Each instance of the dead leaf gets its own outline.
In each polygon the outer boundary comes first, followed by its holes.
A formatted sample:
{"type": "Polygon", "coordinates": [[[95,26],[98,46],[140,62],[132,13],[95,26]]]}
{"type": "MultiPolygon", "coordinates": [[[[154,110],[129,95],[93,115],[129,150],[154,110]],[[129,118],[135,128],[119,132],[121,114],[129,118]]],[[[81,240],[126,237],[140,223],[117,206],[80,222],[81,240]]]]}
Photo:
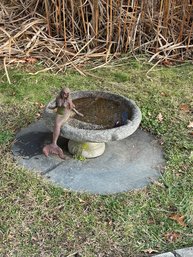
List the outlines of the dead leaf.
{"type": "Polygon", "coordinates": [[[31,239],[36,242],[37,241],[39,240],[35,237],[33,235],[31,239]]]}
{"type": "Polygon", "coordinates": [[[83,199],[79,198],[78,199],[80,203],[85,203],[85,201],[83,199]]]}
{"type": "Polygon", "coordinates": [[[107,223],[111,226],[113,223],[113,221],[111,220],[107,223]]]}
{"type": "Polygon", "coordinates": [[[14,235],[10,234],[6,237],[9,239],[13,239],[14,237],[14,235]]]}
{"type": "Polygon", "coordinates": [[[149,254],[154,253],[158,253],[158,251],[154,249],[150,248],[143,251],[144,252],[149,254]]]}
{"type": "Polygon", "coordinates": [[[39,108],[42,109],[46,106],[45,105],[41,103],[40,102],[39,108]]]}
{"type": "Polygon", "coordinates": [[[186,127],[189,128],[193,128],[193,121],[192,121],[188,123],[190,124],[186,127]]]}
{"type": "Polygon", "coordinates": [[[169,95],[164,92],[159,93],[162,95],[160,96],[167,96],[169,95]]]}
{"type": "Polygon", "coordinates": [[[157,181],[154,181],[153,184],[160,187],[165,188],[165,185],[164,184],[157,181]]]}
{"type": "Polygon", "coordinates": [[[27,62],[31,64],[33,64],[37,62],[37,58],[31,57],[25,59],[26,61],[27,62]]]}
{"type": "Polygon", "coordinates": [[[172,62],[166,59],[167,60],[163,60],[162,63],[164,66],[168,67],[172,65],[172,62]]]}
{"type": "Polygon", "coordinates": [[[35,102],[35,104],[38,108],[42,109],[46,106],[45,105],[39,102],[35,102]]]}
{"type": "Polygon", "coordinates": [[[38,118],[42,115],[40,113],[36,113],[36,117],[38,118]]]}
{"type": "Polygon", "coordinates": [[[173,214],[168,217],[171,219],[177,221],[177,223],[184,227],[187,226],[184,221],[184,216],[179,214],[173,214]]]}
{"type": "Polygon", "coordinates": [[[187,112],[186,113],[190,112],[189,106],[186,104],[182,103],[179,107],[181,111],[182,110],[183,112],[187,112]]]}
{"type": "Polygon", "coordinates": [[[164,140],[163,139],[159,139],[158,141],[160,145],[163,145],[164,144],[164,140]]]}
{"type": "Polygon", "coordinates": [[[179,238],[180,234],[175,232],[169,232],[164,235],[164,236],[166,240],[170,242],[174,242],[179,238]]]}
{"type": "Polygon", "coordinates": [[[158,122],[160,122],[160,124],[163,120],[163,115],[160,113],[159,113],[156,118],[157,118],[158,122]]]}

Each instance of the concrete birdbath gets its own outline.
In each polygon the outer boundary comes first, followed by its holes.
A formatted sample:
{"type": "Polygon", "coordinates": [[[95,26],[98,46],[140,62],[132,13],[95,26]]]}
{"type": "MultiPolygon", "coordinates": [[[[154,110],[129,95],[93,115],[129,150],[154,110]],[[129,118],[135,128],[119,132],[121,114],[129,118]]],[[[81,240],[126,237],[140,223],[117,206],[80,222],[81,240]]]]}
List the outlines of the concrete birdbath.
{"type": "MultiPolygon", "coordinates": [[[[105,143],[111,141],[121,140],[133,134],[138,128],[141,121],[141,113],[139,108],[135,103],[135,102],[125,97],[107,92],[95,91],[78,91],[70,93],[72,100],[75,105],[77,110],[84,115],[83,117],[76,115],[68,120],[62,127],[60,135],[65,138],[69,139],[68,145],[68,149],[71,154],[88,158],[92,158],[97,157],[103,154],[105,150],[105,143]]],[[[44,114],[44,120],[47,127],[52,131],[53,131],[54,122],[56,114],[53,110],[49,108],[53,104],[54,100],[46,106],[44,114]]]]}
{"type": "Polygon", "coordinates": [[[68,119],[60,129],[61,133],[57,143],[65,155],[64,159],[54,154],[46,156],[42,149],[46,146],[53,142],[53,134],[54,123],[58,117],[55,111],[48,108],[54,105],[55,100],[51,101],[48,105],[45,110],[44,118],[37,121],[22,129],[16,136],[12,149],[14,157],[18,164],[32,171],[39,172],[40,174],[56,184],[66,189],[78,192],[85,192],[97,194],[112,194],[142,188],[159,178],[165,165],[162,148],[156,138],[149,133],[141,129],[137,129],[141,120],[141,112],[134,102],[124,97],[106,92],[89,91],[81,92],[71,92],[72,99],[77,111],[84,114],[84,117],[76,116],[68,119]],[[78,158],[74,158],[69,152],[74,155],[83,156],[86,158],[83,162],[78,158]],[[99,156],[99,158],[93,158],[99,156]]]}

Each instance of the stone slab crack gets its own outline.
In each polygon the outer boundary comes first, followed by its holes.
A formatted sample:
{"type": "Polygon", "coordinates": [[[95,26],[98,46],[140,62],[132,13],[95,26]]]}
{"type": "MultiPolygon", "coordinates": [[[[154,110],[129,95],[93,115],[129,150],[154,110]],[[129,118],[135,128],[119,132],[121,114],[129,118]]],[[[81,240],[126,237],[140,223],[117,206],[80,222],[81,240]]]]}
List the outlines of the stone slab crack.
{"type": "Polygon", "coordinates": [[[175,252],[172,252],[175,257],[182,257],[180,254],[174,251],[175,252]]]}
{"type": "Polygon", "coordinates": [[[65,162],[63,161],[59,162],[58,164],[54,165],[46,170],[40,173],[42,175],[44,175],[50,172],[58,167],[65,162]]]}

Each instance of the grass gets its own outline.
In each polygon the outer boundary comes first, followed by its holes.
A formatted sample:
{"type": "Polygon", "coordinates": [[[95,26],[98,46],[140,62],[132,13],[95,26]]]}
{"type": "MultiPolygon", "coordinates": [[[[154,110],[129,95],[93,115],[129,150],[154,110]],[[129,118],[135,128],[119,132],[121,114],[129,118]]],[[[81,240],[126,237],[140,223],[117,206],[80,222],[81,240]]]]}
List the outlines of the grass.
{"type": "Polygon", "coordinates": [[[133,257],[150,256],[155,252],[163,252],[193,245],[193,204],[192,161],[190,157],[193,149],[192,136],[192,129],[187,127],[192,118],[193,104],[193,77],[192,66],[188,64],[170,68],[160,67],[151,72],[147,78],[146,74],[150,67],[143,61],[130,60],[126,62],[121,61],[99,70],[85,71],[91,75],[84,77],[73,71],[68,70],[65,74],[56,75],[49,73],[40,73],[36,75],[31,75],[23,69],[18,70],[12,69],[9,73],[12,84],[8,84],[3,70],[0,71],[0,110],[1,114],[0,131],[0,170],[1,174],[0,187],[0,256],[56,257],[60,256],[87,257],[111,257],[128,256],[133,257]],[[91,89],[96,90],[105,90],[124,95],[134,100],[140,106],[143,117],[141,126],[156,136],[162,146],[167,163],[165,170],[159,181],[142,190],[106,196],[93,195],[70,192],[54,186],[41,177],[17,166],[14,161],[11,152],[11,145],[18,130],[37,119],[42,112],[42,106],[55,96],[62,85],[67,85],[73,90],[91,89]],[[178,216],[177,221],[171,218],[174,214],[178,216]],[[179,217],[183,220],[184,224],[179,222],[179,217]],[[163,120],[158,119],[160,113],[163,120]]]}

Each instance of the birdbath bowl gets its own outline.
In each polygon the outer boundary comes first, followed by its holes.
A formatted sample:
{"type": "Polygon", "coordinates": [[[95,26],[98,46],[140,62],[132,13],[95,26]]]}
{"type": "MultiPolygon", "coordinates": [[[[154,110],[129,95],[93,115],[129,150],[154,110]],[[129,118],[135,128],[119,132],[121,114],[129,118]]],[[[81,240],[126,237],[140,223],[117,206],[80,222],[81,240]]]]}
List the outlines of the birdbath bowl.
{"type": "MultiPolygon", "coordinates": [[[[77,91],[70,94],[77,110],[85,116],[83,117],[77,115],[77,114],[72,117],[62,126],[60,135],[65,138],[69,139],[68,145],[68,149],[71,154],[88,158],[92,158],[97,157],[103,154],[105,150],[105,143],[111,141],[121,140],[133,134],[139,126],[141,119],[141,113],[139,108],[135,103],[135,102],[125,97],[107,92],[95,91],[77,91]]],[[[54,99],[46,106],[44,114],[44,120],[47,127],[52,131],[53,130],[56,112],[48,108],[53,105],[54,99]]]]}

